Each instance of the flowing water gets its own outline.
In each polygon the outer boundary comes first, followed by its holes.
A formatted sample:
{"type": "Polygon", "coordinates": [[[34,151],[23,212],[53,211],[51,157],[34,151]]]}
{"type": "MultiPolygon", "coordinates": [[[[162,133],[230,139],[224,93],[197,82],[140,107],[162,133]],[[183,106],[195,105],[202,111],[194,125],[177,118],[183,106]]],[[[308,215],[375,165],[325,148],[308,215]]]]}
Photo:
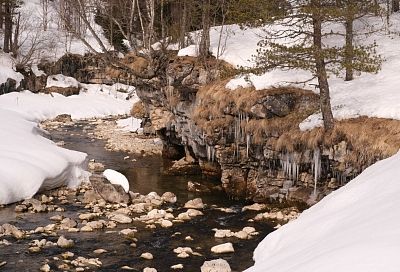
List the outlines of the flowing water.
{"type": "MultiPolygon", "coordinates": [[[[103,264],[95,271],[120,271],[122,266],[130,266],[136,271],[142,271],[144,267],[152,267],[160,271],[172,271],[170,266],[182,263],[184,267],[181,271],[199,271],[204,261],[220,258],[227,260],[233,271],[242,271],[253,264],[252,257],[253,252],[258,243],[274,228],[268,223],[247,222],[255,216],[257,212],[241,212],[244,203],[231,200],[222,193],[216,193],[200,195],[194,194],[187,191],[187,180],[202,181],[203,177],[181,177],[163,175],[164,166],[169,163],[158,157],[131,157],[127,159],[128,154],[121,152],[114,152],[105,150],[105,142],[101,140],[94,140],[88,134],[95,127],[89,123],[83,122],[77,125],[64,127],[50,132],[54,141],[65,141],[65,148],[86,152],[90,158],[104,164],[108,168],[114,169],[125,174],[131,183],[131,190],[143,194],[154,191],[161,194],[169,190],[178,196],[178,203],[171,206],[174,210],[174,216],[185,210],[180,207],[188,200],[200,196],[207,205],[203,215],[185,223],[177,223],[171,228],[144,229],[145,225],[140,223],[135,223],[120,226],[111,232],[107,232],[103,230],[89,233],[64,233],[67,238],[75,240],[75,246],[69,250],[77,256],[83,256],[89,258],[99,258],[103,264]],[[248,240],[240,240],[236,238],[228,238],[220,239],[214,238],[213,228],[239,230],[246,226],[253,226],[260,234],[248,240]],[[139,230],[135,236],[138,240],[136,249],[130,246],[130,241],[118,234],[118,230],[129,227],[135,227],[139,230]],[[236,252],[232,254],[214,254],[210,252],[210,247],[227,242],[232,242],[236,252]],[[172,249],[179,247],[189,247],[203,256],[192,256],[185,259],[178,258],[172,249]],[[139,257],[144,252],[151,252],[154,256],[153,260],[144,260],[139,257]],[[227,213],[214,209],[216,207],[232,208],[236,213],[227,213]],[[105,248],[108,252],[99,256],[92,251],[99,248],[105,248]],[[191,236],[194,241],[185,241],[185,236],[191,236]]],[[[12,239],[7,239],[13,244],[9,246],[0,245],[0,263],[5,260],[7,265],[0,267],[0,271],[37,271],[46,259],[50,260],[49,264],[54,271],[58,271],[57,267],[52,262],[53,258],[66,251],[55,247],[49,248],[33,254],[28,252],[28,242],[34,239],[44,239],[42,234],[33,234],[29,238],[19,241],[12,239]]],[[[14,204],[0,210],[0,225],[4,223],[11,223],[23,229],[33,229],[39,226],[44,226],[51,223],[49,218],[58,213],[34,214],[14,214],[14,204]]],[[[68,204],[65,211],[62,215],[76,219],[79,212],[83,212],[82,204],[68,204]]],[[[53,242],[57,241],[58,237],[44,237],[53,242]]]]}

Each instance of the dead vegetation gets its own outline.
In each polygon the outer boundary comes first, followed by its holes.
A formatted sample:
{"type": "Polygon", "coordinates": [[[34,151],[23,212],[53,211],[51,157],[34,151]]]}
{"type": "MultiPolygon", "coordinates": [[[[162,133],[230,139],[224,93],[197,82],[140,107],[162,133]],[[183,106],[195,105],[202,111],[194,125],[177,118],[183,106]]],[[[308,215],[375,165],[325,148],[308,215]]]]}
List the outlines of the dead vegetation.
{"type": "Polygon", "coordinates": [[[146,111],[144,105],[142,101],[135,102],[131,109],[130,113],[133,117],[138,119],[142,119],[146,117],[146,111]]]}
{"type": "Polygon", "coordinates": [[[292,88],[273,88],[266,90],[257,91],[253,88],[240,89],[233,91],[225,88],[227,81],[221,81],[204,87],[197,93],[197,99],[192,118],[209,138],[216,134],[225,137],[239,128],[242,136],[238,140],[245,144],[247,134],[251,137],[251,144],[268,145],[275,151],[292,152],[297,152],[301,153],[307,150],[312,150],[318,147],[328,149],[346,141],[348,152],[345,163],[358,166],[364,166],[369,165],[380,159],[386,158],[397,153],[400,147],[400,121],[396,120],[363,117],[335,122],[335,128],[327,134],[323,128],[316,128],[310,131],[300,131],[299,124],[310,115],[318,110],[318,97],[309,91],[292,88]],[[309,107],[295,106],[285,117],[260,118],[254,115],[252,111],[253,107],[267,96],[281,95],[283,94],[292,95],[296,101],[305,97],[312,101],[309,107]],[[236,127],[239,123],[240,128],[236,127]]]}

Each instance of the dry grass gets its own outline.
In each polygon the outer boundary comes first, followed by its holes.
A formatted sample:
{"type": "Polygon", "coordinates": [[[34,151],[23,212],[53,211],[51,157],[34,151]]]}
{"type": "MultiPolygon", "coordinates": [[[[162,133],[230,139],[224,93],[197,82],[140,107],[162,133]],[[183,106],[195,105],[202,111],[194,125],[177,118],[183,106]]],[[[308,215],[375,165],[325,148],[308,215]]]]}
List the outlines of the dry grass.
{"type": "Polygon", "coordinates": [[[135,118],[141,119],[145,118],[146,114],[146,110],[142,101],[137,101],[132,107],[130,112],[131,116],[133,116],[135,118]]]}
{"type": "MultiPolygon", "coordinates": [[[[317,100],[317,96],[309,91],[293,88],[272,88],[264,90],[256,90],[253,88],[241,88],[234,91],[224,88],[228,80],[221,81],[205,86],[197,92],[197,103],[192,115],[193,120],[209,135],[218,130],[226,130],[234,124],[235,119],[240,115],[252,115],[251,108],[266,96],[285,94],[290,94],[297,98],[307,96],[313,99],[317,100]]],[[[262,144],[269,136],[278,137],[284,132],[298,128],[299,123],[318,109],[313,107],[309,109],[296,108],[287,116],[280,118],[263,119],[249,118],[249,121],[241,121],[241,127],[244,132],[251,135],[253,143],[262,144]]]]}
{"type": "Polygon", "coordinates": [[[280,136],[275,147],[278,150],[299,151],[307,149],[313,149],[319,146],[320,147],[330,148],[342,142],[346,142],[349,153],[346,157],[346,163],[350,163],[353,165],[369,165],[378,160],[389,157],[397,153],[400,147],[400,121],[396,120],[375,118],[359,117],[361,118],[337,121],[334,130],[328,133],[322,128],[317,128],[310,131],[302,132],[298,130],[291,130],[287,131],[280,136]]]}

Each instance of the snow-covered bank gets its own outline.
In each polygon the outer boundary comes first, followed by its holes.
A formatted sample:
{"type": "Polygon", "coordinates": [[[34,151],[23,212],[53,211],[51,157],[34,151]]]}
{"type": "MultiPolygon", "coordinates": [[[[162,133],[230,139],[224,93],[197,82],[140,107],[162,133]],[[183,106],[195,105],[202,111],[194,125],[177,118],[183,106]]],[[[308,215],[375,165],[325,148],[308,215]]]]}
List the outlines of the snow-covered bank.
{"type": "MultiPolygon", "coordinates": [[[[66,97],[56,93],[51,94],[34,94],[28,91],[17,93],[11,93],[0,96],[0,204],[7,204],[31,197],[42,189],[56,188],[62,185],[73,186],[77,185],[83,180],[87,178],[83,170],[86,154],[68,150],[58,147],[51,141],[40,136],[37,122],[53,118],[61,114],[70,114],[73,119],[83,119],[97,117],[103,117],[111,115],[128,114],[133,103],[139,100],[134,93],[134,87],[117,84],[113,86],[79,84],[86,90],[77,95],[66,97]],[[128,93],[134,94],[132,98],[127,100],[128,93]]],[[[66,80],[58,84],[71,85],[66,80]]]]}
{"type": "Polygon", "coordinates": [[[246,272],[270,271],[289,272],[315,271],[324,272],[352,272],[356,271],[369,272],[383,271],[387,272],[398,271],[400,264],[398,256],[400,249],[400,214],[398,210],[400,203],[400,184],[399,180],[400,172],[400,151],[397,155],[377,163],[367,169],[359,176],[344,187],[336,191],[302,214],[299,218],[267,236],[260,244],[254,253],[255,265],[246,272]]]}
{"type": "Polygon", "coordinates": [[[63,185],[72,186],[76,186],[88,178],[86,172],[82,170],[86,159],[86,154],[61,148],[56,145],[51,141],[41,136],[36,123],[26,120],[25,117],[18,113],[0,108],[0,204],[6,204],[29,198],[41,190],[55,188],[63,185]]]}
{"type": "MultiPolygon", "coordinates": [[[[128,114],[134,102],[138,100],[136,95],[131,100],[126,100],[127,93],[123,93],[116,91],[121,87],[117,84],[113,86],[89,85],[84,85],[88,90],[79,94],[67,97],[56,93],[50,94],[34,94],[28,91],[17,93],[11,93],[0,96],[0,108],[11,110],[23,114],[28,120],[35,121],[41,121],[53,118],[61,114],[70,114],[73,119],[81,119],[97,117],[104,117],[110,115],[128,114]]],[[[129,86],[129,90],[133,88],[129,86]]]]}

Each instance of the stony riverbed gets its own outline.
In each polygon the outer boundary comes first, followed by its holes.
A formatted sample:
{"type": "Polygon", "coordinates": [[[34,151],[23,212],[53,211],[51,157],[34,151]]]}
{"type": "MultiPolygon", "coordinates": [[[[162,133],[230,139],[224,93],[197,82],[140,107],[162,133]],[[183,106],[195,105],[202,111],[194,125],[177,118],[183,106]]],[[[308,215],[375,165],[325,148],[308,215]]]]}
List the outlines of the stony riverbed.
{"type": "Polygon", "coordinates": [[[163,174],[166,163],[159,156],[157,139],[125,134],[128,132],[111,133],[114,120],[92,120],[77,123],[69,122],[52,122],[45,125],[54,141],[65,147],[88,153],[92,172],[100,171],[102,167],[112,168],[125,174],[130,181],[134,197],[131,204],[108,204],[95,194],[90,184],[86,184],[76,189],[63,188],[41,194],[34,199],[0,208],[0,271],[118,271],[122,270],[143,271],[199,271],[205,261],[220,259],[221,271],[241,271],[252,265],[252,253],[258,243],[275,228],[298,216],[298,210],[294,208],[286,208],[280,209],[265,205],[245,203],[230,200],[221,192],[215,192],[202,195],[186,191],[188,181],[202,182],[204,177],[171,177],[163,174]],[[151,148],[139,148],[147,143],[154,143],[151,148]],[[228,263],[231,270],[226,269],[228,263]]]}

